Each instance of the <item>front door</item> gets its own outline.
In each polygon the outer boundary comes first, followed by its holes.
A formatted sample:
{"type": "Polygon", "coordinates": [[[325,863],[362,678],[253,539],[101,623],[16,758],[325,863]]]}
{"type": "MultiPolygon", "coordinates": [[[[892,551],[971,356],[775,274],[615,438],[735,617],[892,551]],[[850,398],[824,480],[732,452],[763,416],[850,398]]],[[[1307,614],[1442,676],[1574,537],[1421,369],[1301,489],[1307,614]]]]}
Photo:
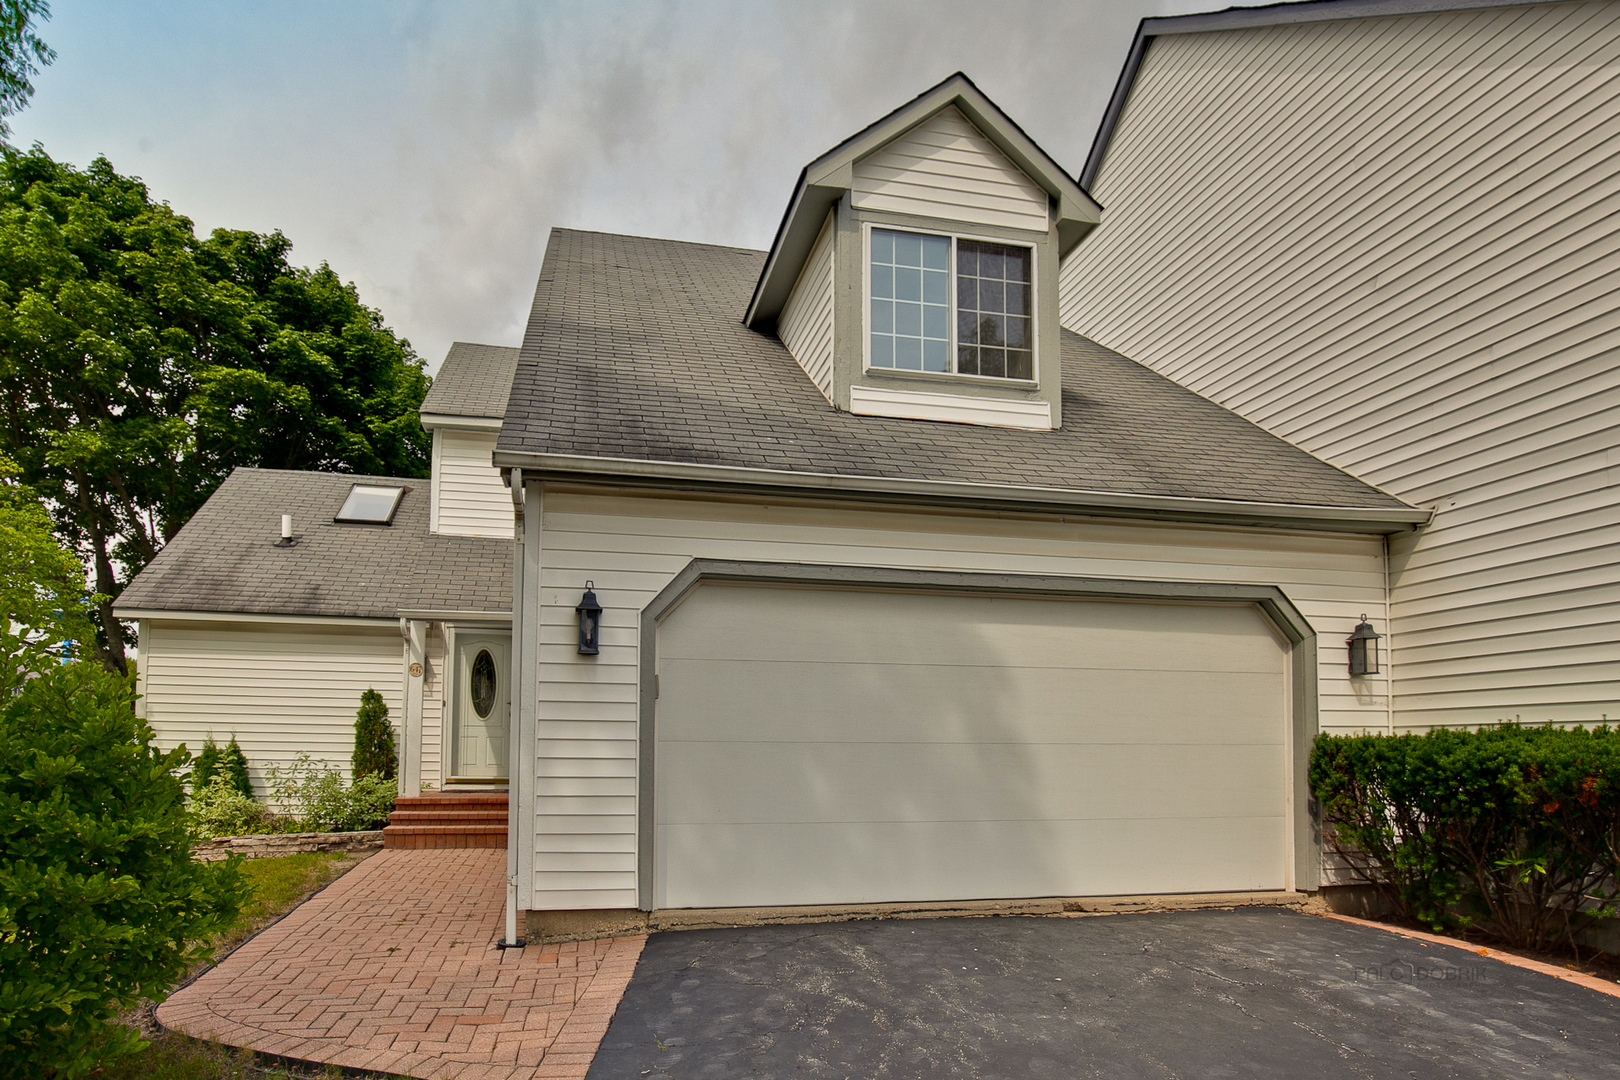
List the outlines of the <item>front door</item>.
{"type": "Polygon", "coordinates": [[[509,720],[510,715],[509,662],[510,635],[490,632],[460,632],[455,635],[456,650],[453,720],[454,724],[452,780],[505,781],[508,776],[509,720]]]}

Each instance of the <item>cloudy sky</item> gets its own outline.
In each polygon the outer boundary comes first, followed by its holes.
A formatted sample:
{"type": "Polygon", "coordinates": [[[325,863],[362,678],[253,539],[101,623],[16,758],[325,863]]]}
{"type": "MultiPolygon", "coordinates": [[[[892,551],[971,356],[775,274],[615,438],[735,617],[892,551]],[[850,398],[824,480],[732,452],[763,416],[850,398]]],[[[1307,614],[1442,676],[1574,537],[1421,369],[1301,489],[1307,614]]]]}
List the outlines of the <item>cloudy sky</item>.
{"type": "Polygon", "coordinates": [[[207,231],[218,226],[284,231],[300,264],[328,262],[435,368],[453,339],[517,345],[550,227],[566,226],[753,247],[767,247],[799,169],[808,160],[957,69],[964,70],[1071,173],[1078,171],[1140,17],[1225,7],[1209,0],[894,0],[541,1],[281,0],[274,2],[55,0],[53,18],[40,29],[59,59],[37,79],[34,103],[13,122],[14,139],[81,166],[101,153],[207,231]]]}

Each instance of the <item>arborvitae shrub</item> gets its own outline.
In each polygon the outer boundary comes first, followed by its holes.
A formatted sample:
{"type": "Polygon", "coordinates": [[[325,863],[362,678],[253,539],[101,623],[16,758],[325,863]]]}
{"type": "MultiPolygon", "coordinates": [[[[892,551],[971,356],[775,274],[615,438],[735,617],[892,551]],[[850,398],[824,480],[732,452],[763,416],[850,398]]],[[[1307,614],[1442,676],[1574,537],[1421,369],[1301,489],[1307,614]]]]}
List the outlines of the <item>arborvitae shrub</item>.
{"type": "Polygon", "coordinates": [[[220,754],[218,768],[218,774],[226,779],[232,789],[243,796],[251,799],[254,795],[248,769],[248,762],[234,735],[232,739],[220,754]]]}
{"type": "Polygon", "coordinates": [[[393,781],[397,774],[397,754],[393,730],[388,718],[388,709],[380,694],[369,687],[362,695],[355,728],[355,742],[352,760],[353,774],[355,780],[374,775],[393,781]]]}
{"type": "Polygon", "coordinates": [[[190,773],[191,789],[194,793],[211,785],[220,768],[222,752],[210,735],[193,760],[190,773]]]}

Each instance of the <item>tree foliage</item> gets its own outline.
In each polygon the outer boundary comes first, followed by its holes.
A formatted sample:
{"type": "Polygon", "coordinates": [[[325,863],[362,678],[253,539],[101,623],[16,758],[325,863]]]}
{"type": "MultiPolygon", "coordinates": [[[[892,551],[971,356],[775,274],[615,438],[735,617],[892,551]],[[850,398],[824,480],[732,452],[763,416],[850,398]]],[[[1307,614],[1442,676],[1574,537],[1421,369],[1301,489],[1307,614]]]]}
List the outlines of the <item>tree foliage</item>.
{"type": "Polygon", "coordinates": [[[52,522],[42,502],[19,482],[16,464],[0,452],[0,568],[0,684],[10,684],[23,674],[36,673],[60,662],[62,649],[91,636],[83,587],[84,573],[77,559],[60,545],[52,531],[52,522]]]}
{"type": "Polygon", "coordinates": [[[290,243],[279,233],[218,230],[199,240],[189,219],[152,200],[144,184],[99,158],[83,171],[54,161],[38,146],[27,152],[0,146],[0,446],[19,462],[22,479],[49,503],[58,534],[90,566],[99,595],[98,630],[108,666],[124,669],[123,631],[112,615],[112,599],[183,524],[233,468],[242,465],[425,477],[429,443],[416,414],[428,384],[420,360],[328,266],[307,270],[289,264],[290,243]]]}
{"type": "Polygon", "coordinates": [[[212,786],[219,777],[221,754],[221,749],[210,735],[205,740],[201,748],[192,760],[189,777],[193,795],[212,786]]]}
{"type": "Polygon", "coordinates": [[[10,129],[3,117],[16,114],[26,105],[33,93],[32,77],[38,73],[41,66],[51,64],[56,55],[33,30],[35,21],[50,18],[50,8],[46,0],[0,0],[0,138],[9,137],[10,129]]]}
{"type": "Polygon", "coordinates": [[[203,955],[203,943],[233,922],[247,891],[236,862],[202,864],[191,859],[182,791],[174,771],[185,763],[183,749],[164,753],[152,745],[152,732],[134,714],[130,680],[84,662],[60,665],[0,688],[0,1012],[0,1077],[78,1076],[111,1054],[137,1047],[135,1033],[109,1022],[144,999],[161,999],[189,966],[203,955]]]}
{"type": "Polygon", "coordinates": [[[393,729],[389,721],[389,711],[381,695],[373,688],[368,688],[362,695],[355,726],[355,741],[352,759],[352,771],[355,781],[374,775],[390,781],[395,779],[397,774],[397,753],[393,729]]]}
{"type": "Polygon", "coordinates": [[[254,794],[250,778],[247,759],[234,734],[230,741],[221,753],[219,763],[219,772],[224,781],[238,794],[249,799],[253,798],[254,794]]]}

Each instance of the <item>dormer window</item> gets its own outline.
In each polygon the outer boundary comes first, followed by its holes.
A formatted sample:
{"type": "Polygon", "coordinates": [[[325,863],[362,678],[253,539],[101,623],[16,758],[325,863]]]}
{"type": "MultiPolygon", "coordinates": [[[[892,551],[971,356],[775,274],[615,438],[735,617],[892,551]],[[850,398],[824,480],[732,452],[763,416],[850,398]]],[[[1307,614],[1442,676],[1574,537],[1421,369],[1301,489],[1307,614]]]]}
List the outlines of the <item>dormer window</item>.
{"type": "Polygon", "coordinates": [[[872,227],[869,232],[869,367],[1026,380],[1035,379],[1032,297],[1033,250],[1029,246],[961,237],[872,227]]]}

